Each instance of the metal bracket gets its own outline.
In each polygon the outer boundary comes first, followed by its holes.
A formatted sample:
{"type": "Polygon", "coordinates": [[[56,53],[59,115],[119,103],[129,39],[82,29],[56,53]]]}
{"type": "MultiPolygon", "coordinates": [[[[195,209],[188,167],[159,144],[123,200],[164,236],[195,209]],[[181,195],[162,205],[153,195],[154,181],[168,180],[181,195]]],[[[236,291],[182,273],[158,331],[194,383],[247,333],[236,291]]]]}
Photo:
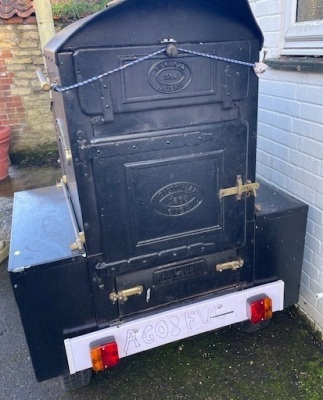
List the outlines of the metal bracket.
{"type": "Polygon", "coordinates": [[[240,268],[244,265],[244,261],[241,257],[236,260],[225,263],[219,264],[216,265],[216,270],[217,272],[221,272],[229,269],[234,271],[240,268]]]}
{"type": "Polygon", "coordinates": [[[225,188],[220,190],[219,193],[219,197],[222,198],[228,196],[236,195],[237,200],[241,200],[243,194],[246,193],[247,196],[250,196],[252,194],[255,198],[256,196],[256,191],[259,187],[260,186],[258,182],[253,183],[249,180],[247,180],[245,184],[242,184],[242,180],[241,175],[237,175],[237,183],[235,187],[225,188]]]}
{"type": "Polygon", "coordinates": [[[165,39],[161,40],[161,44],[177,43],[177,41],[173,38],[163,38],[165,39]]]}
{"type": "Polygon", "coordinates": [[[72,154],[70,146],[67,143],[67,135],[64,130],[63,121],[59,118],[56,119],[56,123],[58,134],[58,140],[61,144],[62,148],[63,153],[64,151],[65,158],[67,165],[71,165],[72,161],[72,154]]]}
{"type": "Polygon", "coordinates": [[[58,188],[62,188],[64,187],[62,186],[67,184],[67,177],[66,175],[62,175],[61,180],[57,182],[56,183],[56,187],[58,188]]]}
{"type": "Polygon", "coordinates": [[[113,104],[112,103],[110,84],[108,77],[104,77],[100,79],[101,88],[101,92],[102,106],[104,122],[110,122],[114,120],[113,104]]]}
{"type": "Polygon", "coordinates": [[[135,295],[141,295],[143,292],[143,286],[137,286],[135,287],[119,291],[116,293],[117,292],[112,292],[109,296],[110,300],[114,303],[116,303],[116,301],[121,301],[123,302],[128,300],[128,297],[135,295]]]}
{"type": "Polygon", "coordinates": [[[36,70],[36,73],[40,82],[40,85],[42,90],[47,92],[51,90],[51,85],[47,80],[47,79],[41,70],[36,70]]]}
{"type": "Polygon", "coordinates": [[[224,73],[223,96],[223,107],[224,109],[228,109],[233,107],[233,78],[234,72],[231,66],[229,65],[225,68],[224,73]]]}
{"type": "Polygon", "coordinates": [[[85,235],[83,231],[80,232],[79,229],[74,212],[72,205],[70,201],[70,196],[67,187],[66,182],[67,180],[65,175],[64,174],[59,184],[56,185],[57,188],[62,188],[64,193],[65,198],[72,224],[75,237],[76,241],[70,244],[70,249],[73,250],[79,250],[84,251],[85,237],[85,235]]]}

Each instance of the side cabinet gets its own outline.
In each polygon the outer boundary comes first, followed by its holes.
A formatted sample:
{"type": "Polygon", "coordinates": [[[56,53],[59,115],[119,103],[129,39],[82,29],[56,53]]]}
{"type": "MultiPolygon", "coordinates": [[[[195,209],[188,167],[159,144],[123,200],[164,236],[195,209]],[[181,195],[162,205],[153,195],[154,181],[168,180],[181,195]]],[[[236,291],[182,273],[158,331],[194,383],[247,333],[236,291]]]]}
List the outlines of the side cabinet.
{"type": "Polygon", "coordinates": [[[39,381],[45,380],[63,374],[68,368],[63,340],[67,337],[73,337],[97,329],[92,300],[91,289],[87,265],[87,259],[82,249],[71,250],[76,239],[73,227],[73,220],[69,211],[68,202],[62,187],[53,187],[44,188],[21,192],[15,194],[9,269],[10,277],[22,322],[36,376],[39,381]]]}
{"type": "Polygon", "coordinates": [[[260,182],[261,189],[256,200],[256,233],[255,284],[257,285],[278,279],[285,281],[285,291],[284,308],[288,307],[297,303],[299,299],[299,291],[305,241],[306,225],[308,209],[307,205],[291,196],[271,186],[264,182],[260,182]]]}

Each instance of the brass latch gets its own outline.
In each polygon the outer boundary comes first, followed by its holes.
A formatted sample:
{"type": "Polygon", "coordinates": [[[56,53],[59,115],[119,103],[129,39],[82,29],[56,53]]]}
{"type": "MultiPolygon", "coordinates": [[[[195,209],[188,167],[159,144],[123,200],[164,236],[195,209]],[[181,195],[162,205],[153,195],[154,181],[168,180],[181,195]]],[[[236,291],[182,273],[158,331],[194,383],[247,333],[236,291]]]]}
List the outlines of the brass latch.
{"type": "Polygon", "coordinates": [[[255,198],[256,196],[256,191],[259,187],[259,183],[257,182],[252,183],[250,180],[247,180],[245,184],[242,183],[242,179],[240,174],[237,177],[237,183],[235,187],[226,188],[219,191],[219,196],[220,198],[233,195],[236,195],[237,200],[241,200],[242,196],[242,194],[246,193],[248,197],[251,193],[255,198]]]}
{"type": "Polygon", "coordinates": [[[117,292],[112,292],[109,297],[112,302],[114,303],[117,301],[123,301],[123,302],[128,300],[128,297],[135,295],[141,295],[143,292],[143,286],[137,286],[135,287],[119,291],[116,293],[117,292]]]}
{"type": "Polygon", "coordinates": [[[241,257],[236,260],[225,263],[219,264],[216,265],[216,271],[219,272],[230,269],[234,271],[240,268],[244,265],[244,261],[241,257]]]}
{"type": "Polygon", "coordinates": [[[83,231],[78,233],[78,236],[75,242],[70,244],[70,248],[71,250],[75,250],[82,249],[84,244],[85,244],[85,236],[83,231]]]}

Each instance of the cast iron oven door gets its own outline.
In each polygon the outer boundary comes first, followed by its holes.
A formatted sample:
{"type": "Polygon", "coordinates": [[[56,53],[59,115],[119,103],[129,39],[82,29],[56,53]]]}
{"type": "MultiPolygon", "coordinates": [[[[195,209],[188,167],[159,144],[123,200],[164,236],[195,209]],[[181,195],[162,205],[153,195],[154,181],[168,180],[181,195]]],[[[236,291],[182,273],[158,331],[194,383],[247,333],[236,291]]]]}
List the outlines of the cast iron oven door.
{"type": "Polygon", "coordinates": [[[93,160],[94,179],[100,218],[104,254],[107,262],[117,264],[136,257],[145,256],[147,260],[158,257],[161,262],[172,260],[175,252],[181,259],[199,252],[202,246],[210,253],[243,246],[245,241],[245,200],[237,200],[235,196],[220,198],[219,193],[221,188],[235,186],[238,174],[246,178],[246,147],[248,131],[246,124],[241,121],[232,121],[189,128],[147,133],[136,139],[128,137],[120,141],[96,147],[102,156],[93,160]]]}

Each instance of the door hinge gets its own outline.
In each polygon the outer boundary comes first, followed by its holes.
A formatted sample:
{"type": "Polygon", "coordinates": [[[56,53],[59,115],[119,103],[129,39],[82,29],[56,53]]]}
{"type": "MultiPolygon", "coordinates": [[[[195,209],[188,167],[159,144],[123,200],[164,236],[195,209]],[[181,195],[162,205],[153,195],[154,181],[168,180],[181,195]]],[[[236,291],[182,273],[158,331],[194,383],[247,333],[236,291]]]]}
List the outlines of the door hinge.
{"type": "Polygon", "coordinates": [[[253,183],[249,180],[248,179],[244,185],[242,181],[241,175],[237,175],[237,182],[236,186],[228,188],[220,189],[219,193],[219,197],[222,198],[228,196],[236,195],[237,200],[241,200],[242,196],[245,193],[248,197],[252,194],[255,198],[256,196],[256,191],[259,187],[260,186],[258,182],[253,183]]]}
{"type": "Polygon", "coordinates": [[[110,300],[114,303],[117,301],[119,301],[123,302],[128,300],[128,297],[136,295],[141,295],[143,292],[143,286],[138,286],[131,288],[122,290],[117,292],[112,292],[109,296],[110,300]]]}
{"type": "Polygon", "coordinates": [[[241,257],[236,260],[224,263],[218,264],[216,266],[216,271],[219,272],[230,269],[234,271],[240,268],[244,265],[244,261],[241,257]]]}
{"type": "Polygon", "coordinates": [[[79,157],[81,161],[89,161],[93,159],[92,148],[91,146],[87,145],[84,143],[79,143],[79,157]]]}

